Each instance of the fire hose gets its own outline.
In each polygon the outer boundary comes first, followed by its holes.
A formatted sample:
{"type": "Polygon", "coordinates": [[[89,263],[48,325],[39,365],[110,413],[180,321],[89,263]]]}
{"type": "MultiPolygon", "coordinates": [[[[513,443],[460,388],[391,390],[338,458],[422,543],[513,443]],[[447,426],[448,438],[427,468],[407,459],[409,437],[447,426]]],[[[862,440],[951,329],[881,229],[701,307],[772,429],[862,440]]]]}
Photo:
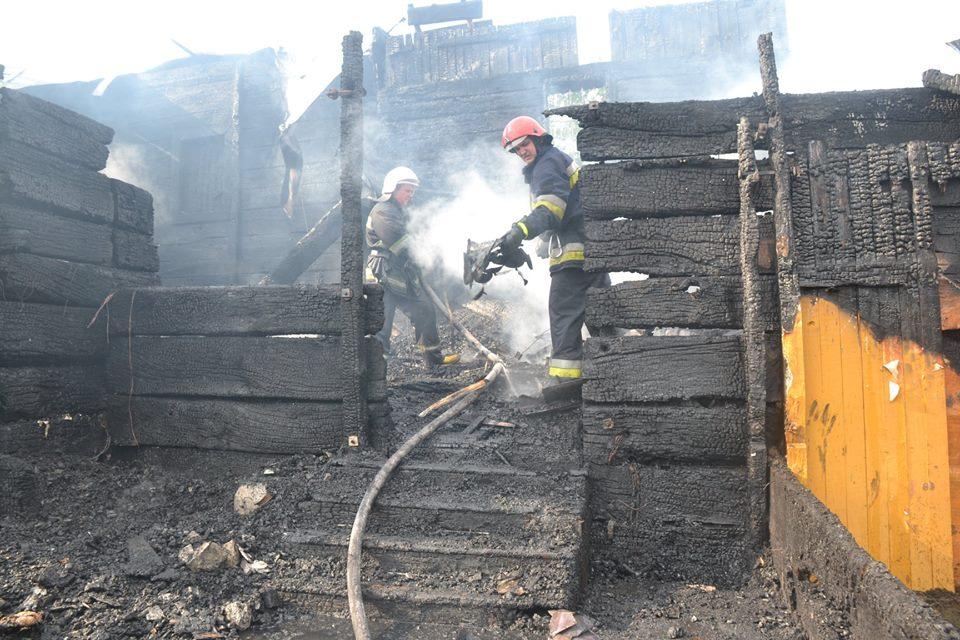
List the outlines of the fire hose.
{"type": "Polygon", "coordinates": [[[423,417],[433,411],[454,401],[453,406],[431,421],[406,441],[390,457],[377,473],[365,493],[358,508],[350,536],[347,555],[347,591],[348,603],[355,640],[371,640],[363,600],[361,584],[361,565],[362,541],[368,517],[378,494],[396,468],[410,452],[442,426],[458,415],[471,404],[503,373],[509,384],[510,380],[506,366],[501,357],[486,347],[454,317],[449,307],[443,303],[430,286],[424,283],[424,289],[432,301],[445,316],[464,336],[493,366],[482,379],[438,401],[422,412],[419,417],[423,417]]]}

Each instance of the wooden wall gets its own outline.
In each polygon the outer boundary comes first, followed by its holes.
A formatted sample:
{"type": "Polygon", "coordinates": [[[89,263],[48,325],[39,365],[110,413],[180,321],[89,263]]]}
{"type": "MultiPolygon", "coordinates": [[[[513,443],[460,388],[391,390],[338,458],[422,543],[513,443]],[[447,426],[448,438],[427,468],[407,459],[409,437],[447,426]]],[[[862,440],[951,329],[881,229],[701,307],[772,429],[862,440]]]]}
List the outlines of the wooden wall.
{"type": "MultiPolygon", "coordinates": [[[[190,287],[133,289],[121,291],[110,303],[111,340],[107,355],[108,425],[115,445],[191,447],[273,453],[319,452],[347,445],[349,435],[363,439],[364,434],[344,433],[341,407],[345,393],[340,352],[341,314],[339,285],[190,287]]],[[[371,421],[380,421],[387,415],[385,363],[378,340],[366,338],[365,363],[361,368],[371,421]]],[[[370,286],[364,295],[365,333],[374,334],[383,324],[382,290],[370,286]]]]}
{"type": "MultiPolygon", "coordinates": [[[[782,96],[786,143],[799,159],[791,171],[798,274],[804,292],[796,325],[784,328],[785,392],[769,384],[766,399],[786,401],[786,451],[792,470],[843,522],[866,549],[913,589],[954,588],[950,477],[958,477],[953,414],[956,372],[942,355],[955,344],[941,336],[937,260],[946,265],[956,253],[950,195],[955,190],[957,150],[952,145],[907,143],[910,139],[960,139],[960,104],[927,89],[782,96]]],[[[629,329],[671,325],[694,328],[741,327],[736,231],[736,168],[703,156],[735,151],[738,116],[765,122],[765,108],[758,98],[672,104],[604,103],[549,111],[578,118],[583,128],[577,141],[584,159],[634,161],[584,167],[582,181],[588,240],[586,267],[591,270],[644,272],[651,278],[591,293],[587,321],[629,329]]],[[[585,454],[597,479],[594,508],[609,519],[607,537],[631,550],[657,537],[660,503],[644,495],[644,465],[702,474],[722,460],[725,474],[743,463],[743,361],[737,344],[727,336],[592,338],[587,347],[584,423],[585,454]],[[616,537],[617,525],[639,523],[636,536],[616,537]],[[685,435],[680,442],[663,442],[665,433],[685,435]],[[695,413],[715,412],[712,421],[695,413]]],[[[746,503],[717,479],[711,484],[719,493],[706,501],[720,512],[746,503]]],[[[773,205],[773,188],[761,169],[755,203],[758,211],[773,205]]],[[[678,538],[665,538],[645,552],[651,558],[677,544],[678,538]]],[[[777,311],[764,305],[760,318],[776,328],[777,311]]],[[[710,520],[706,512],[689,511],[679,519],[691,522],[710,520]]],[[[747,528],[732,528],[733,540],[746,541],[747,528]]],[[[710,555],[707,541],[690,552],[710,555]]],[[[771,414],[767,429],[779,429],[776,414],[771,414]]],[[[771,430],[768,442],[777,444],[779,434],[771,430]]],[[[701,504],[690,498],[676,504],[701,504]]]]}
{"type": "Polygon", "coordinates": [[[951,229],[948,202],[957,178],[956,145],[917,143],[871,147],[866,150],[833,150],[813,142],[798,164],[809,177],[793,194],[801,292],[798,321],[784,332],[793,384],[788,393],[787,461],[800,480],[840,518],[860,544],[914,590],[953,589],[957,580],[952,500],[956,500],[957,432],[949,395],[957,374],[950,339],[941,334],[941,284],[952,259],[951,250],[936,252],[951,229]],[[941,205],[947,208],[946,216],[936,214],[941,205]]]}
{"type": "Polygon", "coordinates": [[[98,172],[105,164],[113,131],[78,114],[17,91],[0,88],[0,324],[0,420],[55,417],[66,413],[95,411],[103,406],[104,391],[101,365],[107,348],[105,316],[93,323],[98,308],[118,287],[157,284],[157,247],[152,243],[153,215],[151,195],[134,186],[107,177],[98,172]]]}

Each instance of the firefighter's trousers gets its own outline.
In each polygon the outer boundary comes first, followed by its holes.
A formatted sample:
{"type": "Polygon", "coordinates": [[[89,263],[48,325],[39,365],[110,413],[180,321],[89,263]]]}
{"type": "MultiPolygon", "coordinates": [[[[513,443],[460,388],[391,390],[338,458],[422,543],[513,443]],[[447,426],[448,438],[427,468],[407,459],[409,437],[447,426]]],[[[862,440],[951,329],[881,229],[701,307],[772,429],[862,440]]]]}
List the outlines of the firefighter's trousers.
{"type": "Polygon", "coordinates": [[[551,283],[549,297],[549,315],[552,344],[552,356],[550,360],[548,372],[550,376],[561,378],[579,378],[582,374],[582,329],[585,318],[585,298],[587,289],[591,287],[610,287],[610,279],[608,274],[587,273],[578,267],[567,267],[551,273],[551,283]]]}
{"type": "Polygon", "coordinates": [[[383,345],[385,353],[390,353],[390,340],[395,314],[398,308],[408,317],[414,326],[417,341],[426,361],[430,364],[434,364],[442,358],[436,315],[433,304],[421,297],[413,297],[397,293],[384,286],[384,327],[375,335],[383,345]]]}

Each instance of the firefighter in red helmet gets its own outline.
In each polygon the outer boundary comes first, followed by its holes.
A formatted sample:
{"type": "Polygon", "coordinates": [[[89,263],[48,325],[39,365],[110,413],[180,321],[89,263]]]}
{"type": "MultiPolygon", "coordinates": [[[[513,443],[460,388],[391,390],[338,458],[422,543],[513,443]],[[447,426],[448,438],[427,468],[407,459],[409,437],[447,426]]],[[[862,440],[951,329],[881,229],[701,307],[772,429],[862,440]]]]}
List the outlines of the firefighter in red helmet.
{"type": "Polygon", "coordinates": [[[516,154],[524,162],[523,175],[530,189],[531,211],[514,224],[500,240],[500,250],[504,256],[514,252],[524,240],[539,237],[540,246],[546,249],[537,253],[548,258],[551,278],[549,309],[552,350],[548,373],[559,381],[581,378],[582,364],[582,329],[585,317],[585,296],[588,288],[610,286],[608,274],[591,274],[584,271],[584,230],[579,187],[579,167],[570,157],[552,144],[552,137],[533,117],[521,116],[510,121],[504,129],[501,144],[506,150],[516,154]]]}

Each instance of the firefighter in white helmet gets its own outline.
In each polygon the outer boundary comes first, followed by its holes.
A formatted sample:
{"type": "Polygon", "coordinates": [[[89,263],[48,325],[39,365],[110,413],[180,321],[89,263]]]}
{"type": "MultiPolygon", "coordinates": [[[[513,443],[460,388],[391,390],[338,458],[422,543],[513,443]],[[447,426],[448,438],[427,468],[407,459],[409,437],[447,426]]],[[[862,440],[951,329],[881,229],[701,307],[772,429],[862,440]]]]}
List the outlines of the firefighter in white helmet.
{"type": "Polygon", "coordinates": [[[389,353],[393,320],[397,308],[404,312],[414,325],[417,341],[426,363],[430,366],[452,364],[459,361],[460,355],[444,355],[441,350],[434,307],[423,291],[420,271],[409,252],[410,238],[407,228],[409,217],[407,208],[420,184],[418,177],[409,167],[399,166],[388,172],[384,179],[381,196],[369,214],[365,235],[370,252],[367,264],[367,280],[380,283],[384,290],[385,324],[376,337],[383,343],[385,352],[389,353]]]}

